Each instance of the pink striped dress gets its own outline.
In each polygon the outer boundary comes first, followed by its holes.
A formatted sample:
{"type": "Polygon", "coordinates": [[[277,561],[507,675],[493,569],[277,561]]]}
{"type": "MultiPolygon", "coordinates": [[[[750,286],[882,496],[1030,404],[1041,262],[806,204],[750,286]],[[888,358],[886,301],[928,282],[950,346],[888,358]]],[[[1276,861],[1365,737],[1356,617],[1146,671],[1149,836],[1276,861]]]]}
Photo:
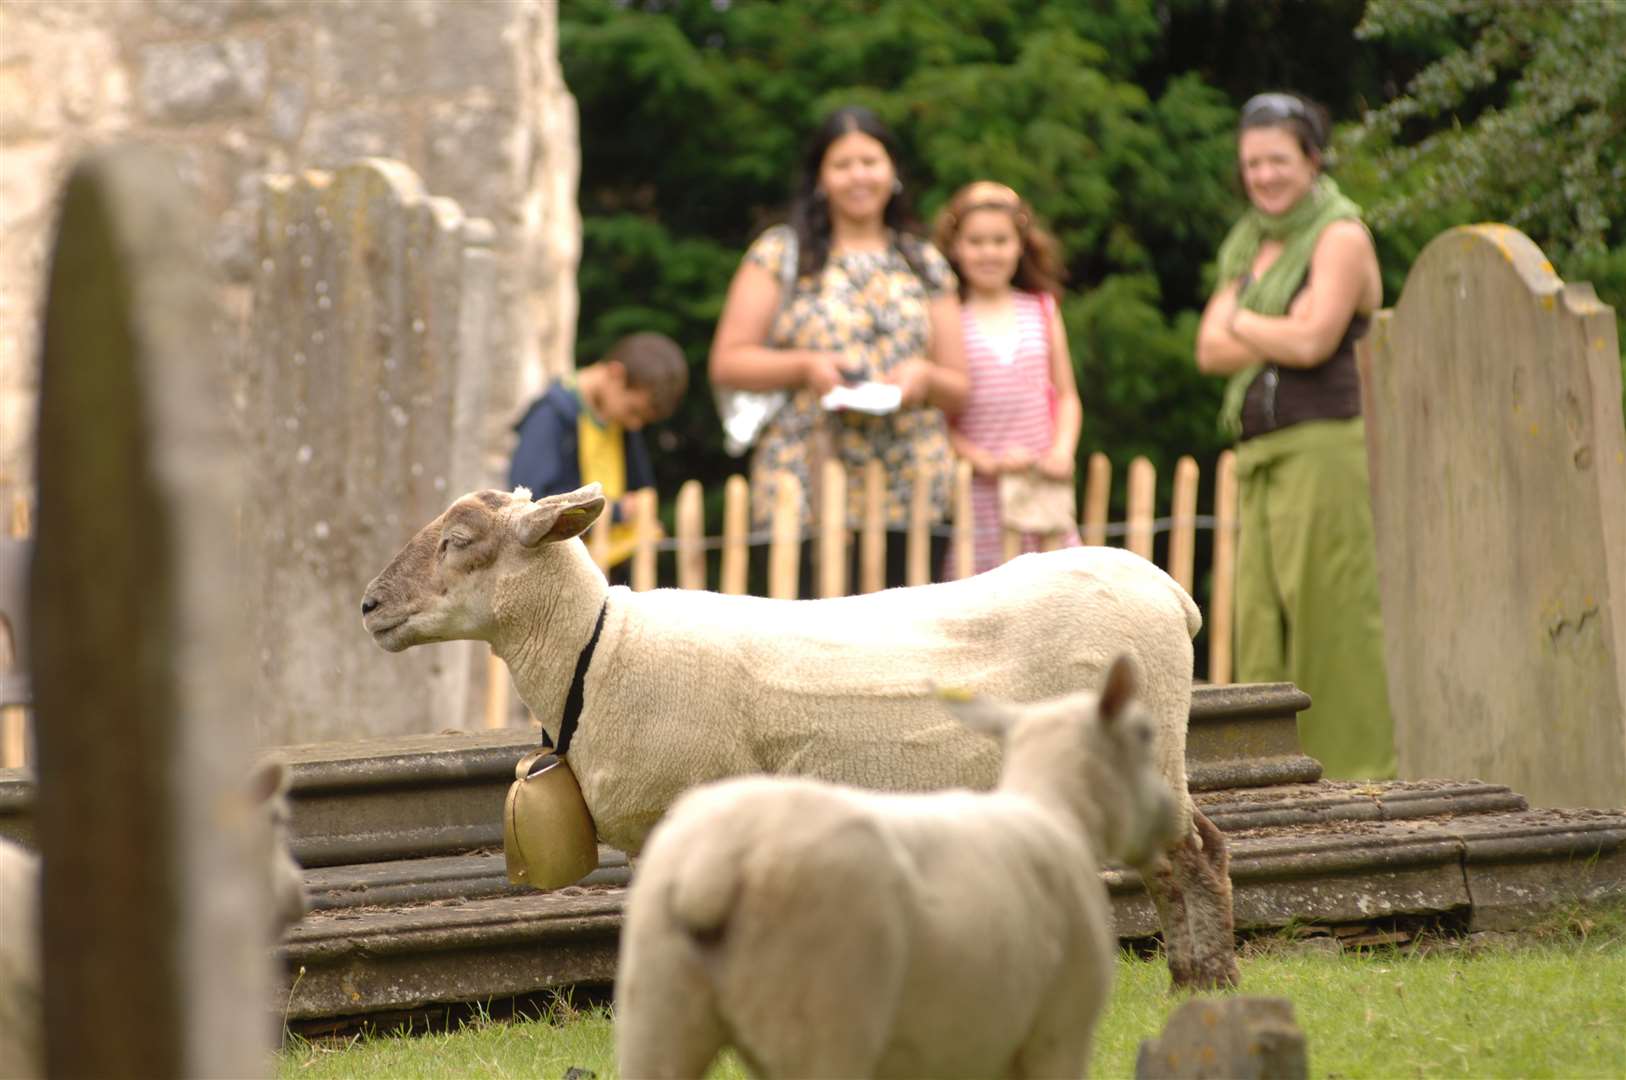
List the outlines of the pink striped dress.
{"type": "MultiPolygon", "coordinates": [[[[994,454],[1020,446],[1039,456],[1049,449],[1054,435],[1053,394],[1050,372],[1049,314],[1053,301],[1047,296],[1013,289],[1015,326],[1009,337],[988,334],[968,307],[961,311],[970,380],[968,407],[953,421],[955,429],[972,442],[994,454]]],[[[996,478],[975,473],[972,484],[976,573],[989,569],[1004,561],[996,478]]],[[[1038,550],[1039,537],[1029,534],[1023,536],[1023,551],[1038,550]]],[[[1080,543],[1076,530],[1063,540],[1068,547],[1080,543]]]]}

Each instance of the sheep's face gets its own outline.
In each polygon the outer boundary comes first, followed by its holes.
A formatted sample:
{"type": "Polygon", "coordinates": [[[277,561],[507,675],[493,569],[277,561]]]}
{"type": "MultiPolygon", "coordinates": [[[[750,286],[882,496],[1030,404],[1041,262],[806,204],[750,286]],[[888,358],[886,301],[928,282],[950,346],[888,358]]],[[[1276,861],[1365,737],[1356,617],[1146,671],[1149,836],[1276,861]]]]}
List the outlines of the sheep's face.
{"type": "Polygon", "coordinates": [[[577,491],[531,501],[528,492],[481,491],[459,498],[440,516],[423,528],[367,587],[361,605],[364,626],[384,650],[395,652],[423,643],[469,639],[490,640],[494,630],[493,600],[499,582],[508,574],[525,572],[547,543],[574,538],[591,525],[606,505],[599,485],[592,484],[577,491]]]}
{"type": "Polygon", "coordinates": [[[1006,750],[1001,785],[1043,791],[1069,806],[1091,832],[1099,855],[1137,866],[1180,839],[1178,803],[1158,764],[1156,723],[1136,698],[1136,679],[1131,660],[1121,656],[1110,666],[1100,693],[1080,692],[1039,703],[1009,705],[979,700],[948,703],[960,720],[970,728],[1003,738],[1006,750]]]}

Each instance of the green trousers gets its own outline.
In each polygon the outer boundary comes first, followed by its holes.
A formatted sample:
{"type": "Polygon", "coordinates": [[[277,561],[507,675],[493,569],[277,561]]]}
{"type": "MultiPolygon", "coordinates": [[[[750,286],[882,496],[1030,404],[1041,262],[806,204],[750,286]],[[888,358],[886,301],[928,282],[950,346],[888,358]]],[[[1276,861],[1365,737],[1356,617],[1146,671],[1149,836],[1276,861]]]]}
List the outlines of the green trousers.
{"type": "Polygon", "coordinates": [[[1326,777],[1334,779],[1386,779],[1396,776],[1393,724],[1389,707],[1362,419],[1307,422],[1244,441],[1237,449],[1241,520],[1236,578],[1236,678],[1243,682],[1291,681],[1311,696],[1312,706],[1297,717],[1302,750],[1322,763],[1326,777]]]}

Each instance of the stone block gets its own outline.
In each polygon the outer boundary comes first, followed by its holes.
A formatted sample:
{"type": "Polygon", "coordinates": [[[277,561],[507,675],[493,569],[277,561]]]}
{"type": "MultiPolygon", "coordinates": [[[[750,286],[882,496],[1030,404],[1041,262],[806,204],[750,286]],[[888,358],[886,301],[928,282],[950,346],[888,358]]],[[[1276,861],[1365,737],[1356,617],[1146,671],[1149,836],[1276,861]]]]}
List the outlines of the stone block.
{"type": "Polygon", "coordinates": [[[1287,999],[1239,996],[1227,998],[1199,998],[1187,1001],[1172,1015],[1160,1037],[1141,1042],[1135,1073],[1137,1080],[1302,1080],[1309,1074],[1305,1035],[1295,1023],[1292,1004],[1287,999]]]}
{"type": "Polygon", "coordinates": [[[186,123],[240,117],[254,113],[264,100],[270,72],[268,54],[264,42],[250,38],[229,38],[218,41],[158,43],[145,46],[140,53],[139,94],[144,117],[160,123],[186,123]]]}
{"type": "Polygon", "coordinates": [[[416,528],[463,492],[487,485],[479,461],[482,418],[486,415],[487,353],[495,284],[485,223],[465,217],[453,201],[428,196],[416,174],[399,162],[372,158],[331,173],[314,171],[267,180],[261,211],[249,352],[241,385],[258,498],[248,514],[247,534],[262,541],[254,574],[266,599],[255,620],[262,687],[259,719],[263,741],[281,743],[423,732],[465,725],[471,645],[461,642],[389,658],[361,630],[357,608],[361,587],[416,528]]]}
{"type": "Polygon", "coordinates": [[[38,444],[39,505],[28,602],[39,778],[36,833],[43,858],[42,931],[47,1072],[63,1076],[256,1076],[266,1069],[271,1032],[268,904],[249,806],[237,786],[248,765],[248,732],[233,719],[248,696],[245,628],[256,616],[238,571],[233,512],[244,500],[242,461],[216,366],[199,360],[215,312],[215,287],[202,260],[202,215],[176,182],[174,161],[148,148],[119,145],[78,164],[64,189],[44,312],[38,444]],[[85,1037],[86,1015],[97,1016],[95,1037],[85,1037]]]}
{"type": "Polygon", "coordinates": [[[1389,684],[1402,777],[1480,778],[1508,785],[1541,806],[1626,806],[1626,438],[1616,321],[1588,284],[1565,284],[1530,239],[1506,225],[1476,225],[1443,232],[1418,255],[1395,309],[1379,313],[1358,347],[1389,684]]]}
{"type": "Polygon", "coordinates": [[[515,101],[521,94],[518,43],[525,30],[529,7],[506,0],[463,0],[453,3],[418,1],[393,5],[390,18],[380,18],[372,2],[323,4],[317,40],[316,74],[320,100],[324,106],[350,100],[357,87],[385,97],[407,94],[453,98],[479,90],[491,101],[515,101]]]}

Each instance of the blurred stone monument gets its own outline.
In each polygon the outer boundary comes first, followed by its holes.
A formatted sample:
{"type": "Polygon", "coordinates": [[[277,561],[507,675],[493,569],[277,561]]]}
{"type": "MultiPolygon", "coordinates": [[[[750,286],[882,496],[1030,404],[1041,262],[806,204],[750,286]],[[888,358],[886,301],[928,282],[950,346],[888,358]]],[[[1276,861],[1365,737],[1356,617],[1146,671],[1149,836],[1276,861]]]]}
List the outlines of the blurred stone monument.
{"type": "Polygon", "coordinates": [[[1185,1002],[1173,1013],[1159,1037],[1141,1041],[1135,1069],[1136,1080],[1302,1080],[1309,1075],[1306,1037],[1296,1023],[1292,1003],[1288,999],[1247,996],[1219,998],[1196,998],[1185,1002]]]}
{"type": "Polygon", "coordinates": [[[242,518],[256,601],[255,617],[242,629],[255,641],[258,678],[254,707],[264,742],[285,743],[426,732],[464,726],[471,670],[486,647],[458,641],[396,656],[383,653],[361,628],[359,605],[363,588],[415,531],[467,490],[485,486],[481,455],[488,389],[495,279],[489,223],[465,217],[457,202],[428,196],[415,173],[397,161],[370,159],[339,169],[266,179],[251,327],[240,394],[255,486],[242,518]]]}
{"type": "Polygon", "coordinates": [[[1613,311],[1585,284],[1565,284],[1531,240],[1509,226],[1481,225],[1452,229],[1433,240],[1417,258],[1396,307],[1379,313],[1359,350],[1391,702],[1402,777],[1478,778],[1506,784],[1543,806],[1626,807],[1626,434],[1623,430],[1620,351],[1613,311]]]}
{"type": "Polygon", "coordinates": [[[40,368],[37,529],[29,601],[38,759],[37,837],[43,860],[42,917],[46,1051],[50,1076],[249,1077],[266,1072],[272,1025],[268,905],[249,803],[241,786],[253,734],[243,715],[248,693],[246,651],[259,613],[237,571],[233,516],[243,497],[243,462],[225,401],[222,364],[208,352],[216,286],[205,269],[203,225],[170,157],[129,145],[93,155],[75,169],[66,187],[51,265],[40,368]]]}

